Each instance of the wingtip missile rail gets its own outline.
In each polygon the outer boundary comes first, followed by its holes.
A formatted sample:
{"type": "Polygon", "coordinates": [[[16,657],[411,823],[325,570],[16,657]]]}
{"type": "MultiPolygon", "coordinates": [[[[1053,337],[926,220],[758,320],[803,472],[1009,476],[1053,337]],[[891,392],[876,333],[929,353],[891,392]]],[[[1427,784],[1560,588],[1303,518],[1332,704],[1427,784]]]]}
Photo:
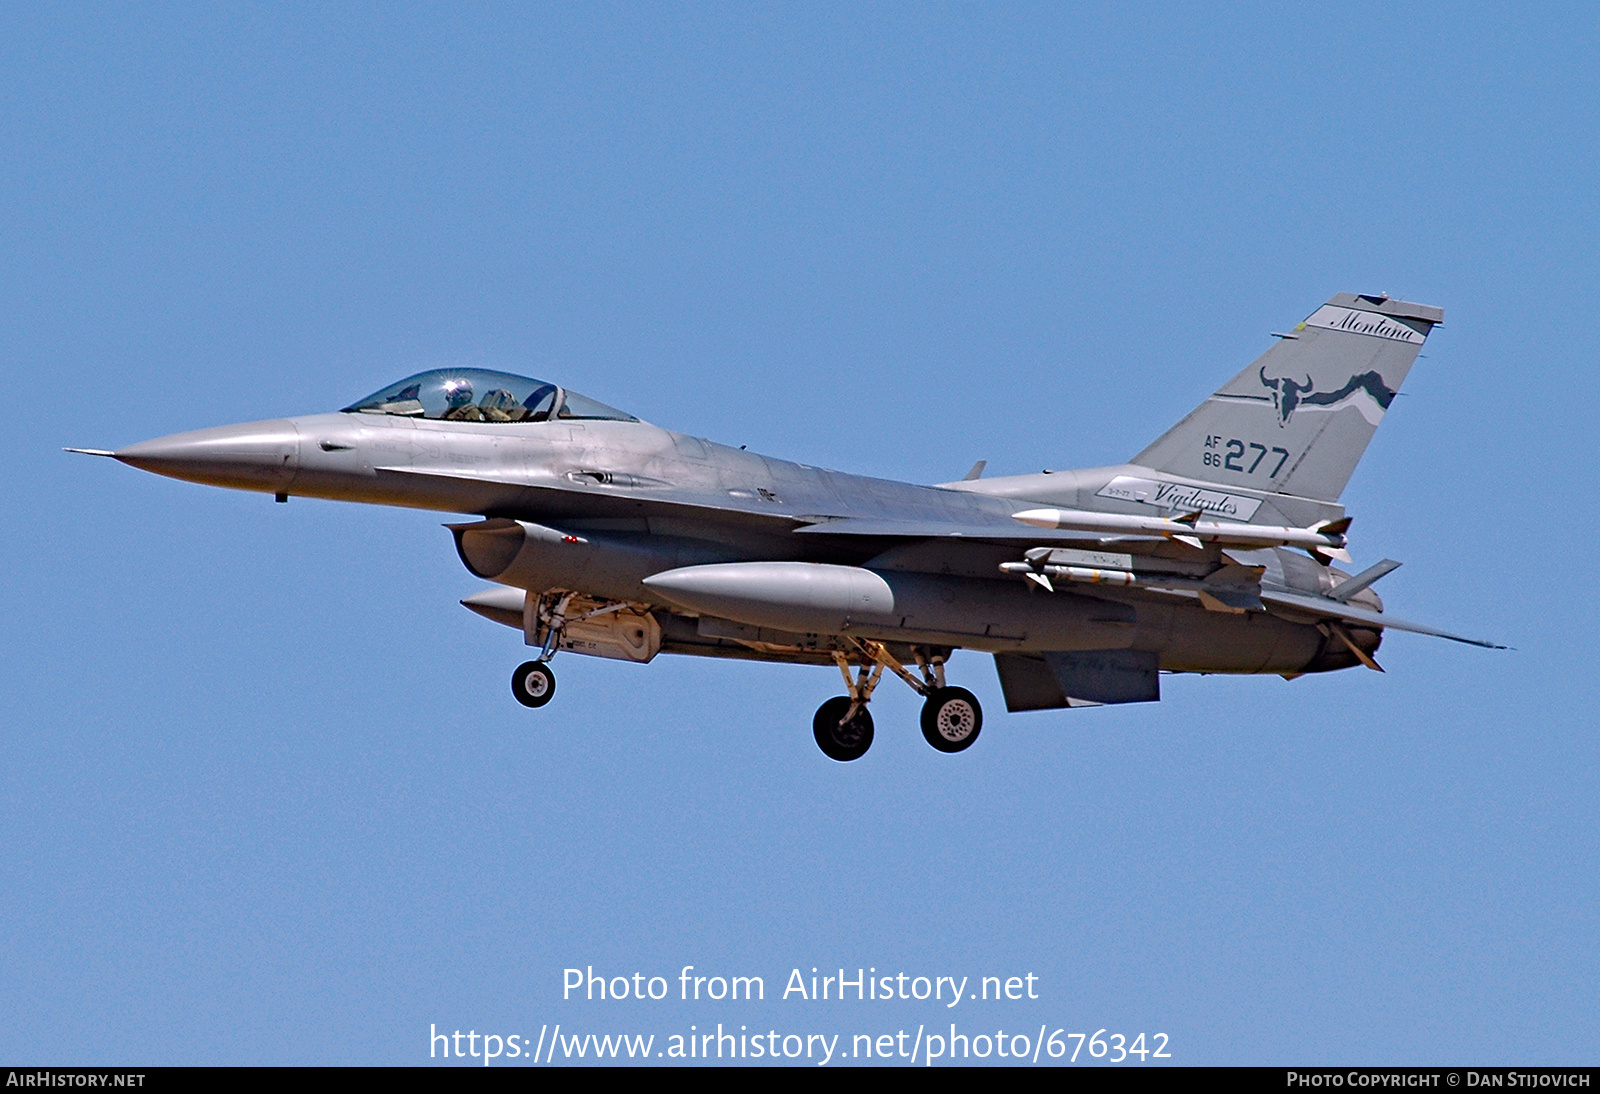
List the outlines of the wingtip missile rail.
{"type": "Polygon", "coordinates": [[[1049,508],[1038,508],[1012,513],[1013,519],[1036,527],[1124,535],[1156,536],[1178,541],[1199,548],[1205,542],[1252,547],[1287,546],[1305,549],[1325,565],[1328,558],[1344,558],[1349,517],[1302,528],[1199,520],[1197,514],[1177,519],[1049,508]]]}

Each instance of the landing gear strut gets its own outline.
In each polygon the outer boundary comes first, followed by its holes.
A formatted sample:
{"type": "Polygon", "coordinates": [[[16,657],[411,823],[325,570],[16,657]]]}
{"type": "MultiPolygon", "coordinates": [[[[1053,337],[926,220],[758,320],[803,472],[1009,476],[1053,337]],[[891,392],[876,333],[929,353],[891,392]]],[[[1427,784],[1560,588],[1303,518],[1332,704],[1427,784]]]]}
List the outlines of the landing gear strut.
{"type": "Polygon", "coordinates": [[[851,638],[846,640],[860,653],[861,663],[852,677],[850,658],[844,651],[833,652],[850,694],[828,700],[815,714],[813,725],[815,739],[824,753],[834,760],[851,761],[865,754],[873,740],[873,722],[866,706],[885,669],[894,673],[926,700],[920,717],[924,738],[937,750],[948,753],[964,751],[977,739],[982,725],[982,708],[974,695],[965,688],[946,686],[944,674],[945,657],[937,652],[931,657],[920,648],[912,649],[922,677],[913,676],[881,642],[851,638]]]}
{"type": "Polygon", "coordinates": [[[813,721],[814,736],[823,753],[837,761],[846,762],[860,758],[870,748],[874,734],[873,720],[866,706],[881,677],[884,666],[880,663],[863,663],[852,678],[849,659],[843,652],[836,651],[834,655],[849,694],[828,700],[818,709],[813,721]]]}

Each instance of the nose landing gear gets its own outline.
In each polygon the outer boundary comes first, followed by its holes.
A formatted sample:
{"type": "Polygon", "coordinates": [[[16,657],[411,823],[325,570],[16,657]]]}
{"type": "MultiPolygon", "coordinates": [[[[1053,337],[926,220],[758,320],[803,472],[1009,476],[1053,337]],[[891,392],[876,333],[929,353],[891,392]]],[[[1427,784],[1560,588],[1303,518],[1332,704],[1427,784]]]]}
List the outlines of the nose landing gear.
{"type": "Polygon", "coordinates": [[[519,703],[530,708],[539,708],[550,702],[555,692],[555,676],[548,663],[558,649],[567,624],[566,612],[574,594],[568,593],[561,596],[552,607],[547,606],[545,597],[540,597],[535,606],[539,622],[544,628],[544,640],[537,660],[523,663],[512,673],[512,693],[519,703]]]}
{"type": "Polygon", "coordinates": [[[544,661],[530,661],[519,666],[512,675],[512,691],[515,698],[525,707],[538,708],[550,702],[555,692],[555,675],[544,661]]]}

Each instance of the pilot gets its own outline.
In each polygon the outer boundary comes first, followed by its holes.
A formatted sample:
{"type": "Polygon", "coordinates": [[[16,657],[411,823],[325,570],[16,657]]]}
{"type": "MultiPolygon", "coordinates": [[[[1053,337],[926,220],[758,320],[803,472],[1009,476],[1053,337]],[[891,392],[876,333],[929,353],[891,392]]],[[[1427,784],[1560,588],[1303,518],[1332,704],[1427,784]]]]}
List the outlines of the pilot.
{"type": "Polygon", "coordinates": [[[446,420],[471,421],[483,421],[482,412],[473,404],[474,392],[471,382],[465,378],[457,377],[446,380],[442,386],[446,399],[446,409],[442,417],[446,420]]]}
{"type": "Polygon", "coordinates": [[[503,388],[496,388],[486,393],[480,401],[479,406],[484,420],[497,422],[518,421],[528,415],[528,409],[520,403],[512,392],[503,388]]]}

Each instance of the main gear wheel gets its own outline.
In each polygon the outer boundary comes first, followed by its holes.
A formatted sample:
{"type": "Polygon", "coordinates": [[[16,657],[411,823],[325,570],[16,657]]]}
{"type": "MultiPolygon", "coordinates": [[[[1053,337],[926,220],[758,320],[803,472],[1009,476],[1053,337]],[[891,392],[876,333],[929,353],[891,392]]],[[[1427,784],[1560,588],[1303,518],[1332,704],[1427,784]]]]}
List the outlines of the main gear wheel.
{"type": "Polygon", "coordinates": [[[949,753],[960,752],[971,746],[978,737],[982,727],[982,710],[977,698],[969,691],[961,687],[948,686],[933,689],[928,695],[921,712],[921,724],[924,737],[938,751],[949,753]]]}
{"type": "Polygon", "coordinates": [[[865,705],[853,702],[848,696],[838,696],[823,703],[814,716],[814,736],[818,745],[827,756],[837,761],[846,762],[858,759],[868,751],[874,739],[873,720],[865,705]]]}

